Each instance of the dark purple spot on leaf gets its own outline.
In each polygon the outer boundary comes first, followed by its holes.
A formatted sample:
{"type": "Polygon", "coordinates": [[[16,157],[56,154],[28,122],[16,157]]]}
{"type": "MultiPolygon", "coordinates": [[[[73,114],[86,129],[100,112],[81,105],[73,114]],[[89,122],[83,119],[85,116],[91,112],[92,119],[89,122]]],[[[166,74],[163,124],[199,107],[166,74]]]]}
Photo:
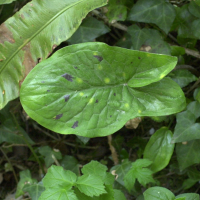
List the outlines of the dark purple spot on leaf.
{"type": "Polygon", "coordinates": [[[69,96],[71,95],[65,95],[64,97],[66,103],[69,99],[71,97],[69,96]]]}
{"type": "Polygon", "coordinates": [[[86,98],[88,97],[87,95],[86,98]]]}
{"type": "Polygon", "coordinates": [[[56,120],[61,118],[63,115],[64,114],[60,114],[56,115],[55,120],[56,118],[56,120]]]}
{"type": "Polygon", "coordinates": [[[138,59],[141,59],[141,57],[138,57],[138,59]]]}
{"type": "Polygon", "coordinates": [[[131,64],[133,63],[132,61],[131,64]]]}
{"type": "Polygon", "coordinates": [[[70,75],[66,73],[61,76],[63,77],[67,80],[71,82],[73,82],[73,78],[75,78],[70,75]]]}
{"type": "Polygon", "coordinates": [[[45,81],[41,81],[41,83],[45,83],[45,81]]]}
{"type": "Polygon", "coordinates": [[[47,90],[47,92],[50,92],[50,90],[47,90]]]}
{"type": "Polygon", "coordinates": [[[79,70],[79,68],[75,66],[73,67],[78,70],[79,70]]]}
{"type": "Polygon", "coordinates": [[[120,20],[122,18],[122,14],[119,14],[118,18],[119,17],[120,20]]]}
{"type": "Polygon", "coordinates": [[[109,116],[112,117],[112,115],[109,116]]]}
{"type": "Polygon", "coordinates": [[[99,102],[98,99],[94,102],[97,103],[99,102]]]}
{"type": "Polygon", "coordinates": [[[114,93],[114,96],[116,96],[116,93],[114,93]]]}
{"type": "Polygon", "coordinates": [[[103,59],[101,56],[95,55],[93,56],[96,58],[101,62],[103,59]]]}
{"type": "Polygon", "coordinates": [[[72,128],[75,129],[77,126],[78,128],[78,121],[77,121],[73,124],[72,128]]]}

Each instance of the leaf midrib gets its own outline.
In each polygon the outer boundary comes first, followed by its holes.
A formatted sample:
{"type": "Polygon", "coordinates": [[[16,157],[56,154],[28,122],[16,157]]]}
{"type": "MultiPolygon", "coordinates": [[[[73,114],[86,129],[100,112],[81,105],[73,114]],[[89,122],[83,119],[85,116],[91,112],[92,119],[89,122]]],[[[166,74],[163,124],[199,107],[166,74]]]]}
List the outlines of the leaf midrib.
{"type": "Polygon", "coordinates": [[[59,14],[57,14],[46,23],[37,31],[36,30],[35,34],[31,35],[33,36],[28,39],[15,51],[5,63],[0,70],[0,73],[2,73],[2,72],[6,67],[10,61],[14,58],[16,54],[18,54],[19,51],[34,38],[43,30],[53,21],[67,10],[76,5],[86,0],[81,0],[65,8],[59,12],[57,13],[59,14]]]}

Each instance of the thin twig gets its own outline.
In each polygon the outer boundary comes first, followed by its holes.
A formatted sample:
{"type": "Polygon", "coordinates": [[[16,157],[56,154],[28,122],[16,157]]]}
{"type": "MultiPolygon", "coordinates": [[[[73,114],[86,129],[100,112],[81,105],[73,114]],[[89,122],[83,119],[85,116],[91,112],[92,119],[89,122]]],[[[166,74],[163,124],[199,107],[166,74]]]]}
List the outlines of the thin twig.
{"type": "Polygon", "coordinates": [[[185,53],[188,55],[191,55],[192,56],[200,59],[200,53],[197,51],[193,50],[183,47],[185,49],[185,53]]]}
{"type": "Polygon", "coordinates": [[[107,137],[108,139],[108,143],[111,151],[111,155],[113,159],[114,164],[117,165],[119,162],[118,156],[115,148],[112,144],[112,135],[108,135],[107,137]]]}
{"type": "Polygon", "coordinates": [[[52,153],[52,157],[54,161],[57,166],[62,166],[60,164],[54,155],[52,153]]]}
{"type": "Polygon", "coordinates": [[[0,149],[7,161],[10,165],[15,179],[16,183],[18,183],[18,179],[12,164],[6,154],[0,146],[0,149]]]}

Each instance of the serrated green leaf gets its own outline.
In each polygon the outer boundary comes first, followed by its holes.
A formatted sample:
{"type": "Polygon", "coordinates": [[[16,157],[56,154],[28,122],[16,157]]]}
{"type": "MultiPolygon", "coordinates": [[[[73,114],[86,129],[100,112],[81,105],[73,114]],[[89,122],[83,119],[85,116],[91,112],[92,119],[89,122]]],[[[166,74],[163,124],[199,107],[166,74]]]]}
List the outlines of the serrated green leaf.
{"type": "Polygon", "coordinates": [[[68,170],[64,170],[62,167],[58,166],[56,166],[52,165],[48,170],[47,174],[45,176],[42,180],[45,188],[53,187],[64,188],[67,190],[71,189],[72,186],[76,183],[77,177],[74,173],[68,170]]]}
{"type": "Polygon", "coordinates": [[[96,19],[92,17],[88,17],[83,21],[81,25],[78,29],[68,41],[71,44],[76,44],[86,42],[91,42],[95,40],[98,37],[104,34],[105,34],[111,30],[103,23],[103,22],[96,19]]]}
{"type": "Polygon", "coordinates": [[[167,189],[162,187],[153,187],[148,189],[142,194],[144,195],[144,199],[147,200],[175,200],[175,197],[173,193],[167,189]]]}
{"type": "Polygon", "coordinates": [[[154,182],[155,182],[153,178],[152,179],[152,174],[153,172],[149,169],[145,168],[152,164],[152,161],[151,161],[147,159],[138,159],[134,162],[133,163],[131,168],[128,172],[124,177],[124,180],[125,186],[129,191],[130,193],[131,189],[133,189],[136,179],[138,180],[140,184],[141,184],[145,187],[147,183],[154,182]]]}
{"type": "Polygon", "coordinates": [[[183,193],[185,194],[181,194],[175,197],[178,198],[185,197],[185,200],[199,200],[199,194],[193,193],[183,193]]]}
{"type": "Polygon", "coordinates": [[[145,148],[144,153],[144,158],[152,161],[150,168],[154,173],[161,170],[167,166],[170,160],[173,153],[174,148],[175,144],[172,144],[171,141],[173,135],[172,132],[165,127],[163,127],[154,133],[151,137],[145,148]]]}
{"type": "Polygon", "coordinates": [[[79,164],[77,160],[77,159],[72,156],[68,156],[66,154],[60,162],[61,165],[64,169],[69,170],[73,172],[78,176],[80,175],[79,168],[79,164]]]}
{"type": "Polygon", "coordinates": [[[58,149],[58,151],[50,148],[49,146],[44,146],[39,148],[39,153],[44,156],[45,156],[45,164],[47,168],[51,166],[50,165],[54,163],[54,158],[53,160],[52,155],[56,157],[55,158],[59,160],[62,159],[62,155],[58,149]]]}
{"type": "Polygon", "coordinates": [[[59,2],[46,0],[41,1],[39,0],[33,0],[22,8],[22,9],[0,26],[0,80],[1,84],[0,91],[1,94],[0,99],[0,108],[4,107],[7,103],[9,101],[19,96],[19,88],[25,77],[34,66],[40,61],[48,57],[49,55],[57,45],[66,40],[74,33],[80,24],[83,18],[87,15],[89,11],[106,4],[107,0],[63,0],[59,2]]]}
{"type": "Polygon", "coordinates": [[[138,50],[145,50],[151,53],[156,53],[170,55],[171,51],[170,46],[163,40],[162,36],[158,31],[154,29],[150,29],[146,28],[140,29],[137,25],[133,25],[129,27],[128,28],[128,32],[131,36],[132,40],[133,49],[138,50]]]}
{"type": "Polygon", "coordinates": [[[76,185],[79,190],[86,195],[89,196],[93,197],[94,196],[98,196],[104,193],[106,193],[105,187],[102,180],[98,177],[100,176],[88,175],[81,175],[83,176],[79,177],[77,182],[76,185]]]}
{"type": "Polygon", "coordinates": [[[25,171],[21,171],[20,174],[20,180],[17,185],[17,190],[15,196],[15,198],[17,198],[22,195],[24,194],[23,187],[24,189],[25,185],[31,185],[37,183],[37,181],[36,180],[31,178],[31,174],[29,170],[23,170],[25,171]]]}
{"type": "Polygon", "coordinates": [[[17,1],[15,0],[1,0],[0,5],[4,4],[8,4],[14,2],[12,1],[17,1]]]}
{"type": "Polygon", "coordinates": [[[173,134],[172,142],[176,142],[174,143],[188,141],[195,139],[200,139],[200,133],[199,131],[200,127],[200,123],[195,123],[196,119],[200,116],[200,103],[196,102],[198,101],[193,101],[195,102],[191,102],[187,107],[187,110],[183,112],[177,114],[177,123],[175,127],[174,136],[173,134]]]}
{"type": "Polygon", "coordinates": [[[115,180],[114,174],[113,176],[112,174],[107,172],[105,177],[104,180],[105,185],[113,185],[113,184],[115,180]]]}
{"type": "Polygon", "coordinates": [[[179,165],[180,170],[183,170],[188,167],[194,164],[199,163],[200,163],[200,147],[199,143],[200,141],[198,138],[197,140],[194,140],[184,143],[185,144],[179,143],[176,145],[176,152],[177,158],[179,165]]]}
{"type": "Polygon", "coordinates": [[[103,180],[104,179],[106,175],[107,167],[104,165],[98,162],[93,160],[94,161],[92,161],[89,163],[83,166],[83,168],[81,170],[84,175],[91,175],[96,176],[103,180]]]}
{"type": "Polygon", "coordinates": [[[24,192],[28,192],[32,200],[38,200],[42,193],[42,191],[43,193],[45,189],[42,183],[34,183],[36,184],[29,185],[25,185],[23,189],[24,192]]]}
{"type": "Polygon", "coordinates": [[[56,188],[53,187],[46,189],[41,195],[39,199],[37,200],[79,200],[72,190],[67,190],[64,188],[56,188]]]}
{"type": "Polygon", "coordinates": [[[129,14],[128,19],[129,20],[140,22],[153,23],[160,27],[161,29],[165,31],[165,33],[168,33],[173,22],[175,18],[175,10],[173,6],[169,3],[164,0],[150,0],[152,1],[146,0],[139,0],[132,8],[129,14]]]}
{"type": "Polygon", "coordinates": [[[56,132],[64,134],[75,134],[90,137],[104,136],[113,133],[122,127],[128,120],[138,116],[144,116],[167,115],[182,110],[185,106],[185,98],[183,92],[176,83],[168,78],[164,78],[162,81],[156,82],[161,79],[174,68],[177,58],[164,55],[157,55],[138,51],[134,51],[116,47],[111,47],[103,43],[85,43],[83,44],[73,45],[56,52],[52,57],[36,66],[27,77],[22,86],[20,95],[22,104],[28,115],[44,126],[56,132]],[[75,103],[78,106],[74,109],[75,103]]]}
{"type": "Polygon", "coordinates": [[[169,73],[171,74],[167,75],[173,79],[171,80],[173,80],[177,83],[178,83],[180,87],[184,87],[188,85],[190,83],[197,80],[197,77],[190,72],[190,71],[182,69],[178,69],[180,70],[176,70],[174,71],[169,73]]]}

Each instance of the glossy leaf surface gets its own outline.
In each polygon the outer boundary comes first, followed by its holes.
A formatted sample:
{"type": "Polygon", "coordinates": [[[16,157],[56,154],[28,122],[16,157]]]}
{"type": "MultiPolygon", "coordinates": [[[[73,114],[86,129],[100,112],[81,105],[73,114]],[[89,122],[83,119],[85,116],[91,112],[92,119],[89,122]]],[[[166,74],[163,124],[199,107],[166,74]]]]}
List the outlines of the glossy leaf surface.
{"type": "Polygon", "coordinates": [[[199,200],[199,194],[191,193],[183,193],[185,194],[181,194],[177,196],[176,197],[176,198],[185,197],[185,200],[199,200]]]}
{"type": "Polygon", "coordinates": [[[174,82],[168,78],[161,79],[169,72],[173,69],[176,63],[176,58],[164,55],[158,55],[115,47],[111,47],[101,43],[85,43],[67,47],[58,51],[49,59],[41,63],[35,67],[23,83],[20,94],[21,98],[21,102],[28,115],[44,126],[59,133],[66,134],[75,134],[90,137],[104,136],[113,133],[122,127],[128,120],[137,116],[156,115],[165,115],[174,113],[182,110],[185,106],[185,100],[184,95],[179,86],[174,82]]]}
{"type": "Polygon", "coordinates": [[[33,0],[22,8],[22,9],[0,26],[0,85],[1,83],[0,92],[0,108],[4,107],[8,101],[12,100],[19,96],[19,88],[25,77],[38,62],[48,57],[57,45],[71,37],[71,36],[76,30],[80,24],[83,18],[87,15],[89,11],[106,4],[107,0],[63,0],[58,3],[57,1],[42,0],[33,0]]]}
{"type": "Polygon", "coordinates": [[[2,4],[8,4],[13,2],[14,1],[16,0],[1,0],[0,2],[0,6],[2,4]]]}
{"type": "Polygon", "coordinates": [[[168,33],[173,22],[175,17],[175,10],[173,6],[169,3],[164,0],[150,0],[152,1],[146,0],[139,0],[132,8],[128,17],[129,20],[140,22],[153,23],[160,27],[161,29],[165,31],[165,33],[168,33]]]}
{"type": "Polygon", "coordinates": [[[179,165],[180,170],[183,170],[188,167],[194,164],[199,163],[200,163],[200,156],[199,158],[200,152],[200,146],[199,144],[200,140],[198,139],[199,140],[194,140],[184,143],[178,143],[176,146],[176,150],[177,158],[179,165]]]}
{"type": "Polygon", "coordinates": [[[175,197],[173,193],[169,190],[165,188],[161,187],[153,187],[148,189],[142,194],[144,195],[144,199],[147,200],[175,200],[175,197]]]}
{"type": "Polygon", "coordinates": [[[171,140],[173,135],[171,131],[164,127],[154,133],[151,137],[145,148],[144,153],[144,158],[152,161],[150,168],[153,172],[156,172],[161,170],[167,166],[170,160],[173,153],[174,148],[174,144],[171,143],[171,140]]]}

